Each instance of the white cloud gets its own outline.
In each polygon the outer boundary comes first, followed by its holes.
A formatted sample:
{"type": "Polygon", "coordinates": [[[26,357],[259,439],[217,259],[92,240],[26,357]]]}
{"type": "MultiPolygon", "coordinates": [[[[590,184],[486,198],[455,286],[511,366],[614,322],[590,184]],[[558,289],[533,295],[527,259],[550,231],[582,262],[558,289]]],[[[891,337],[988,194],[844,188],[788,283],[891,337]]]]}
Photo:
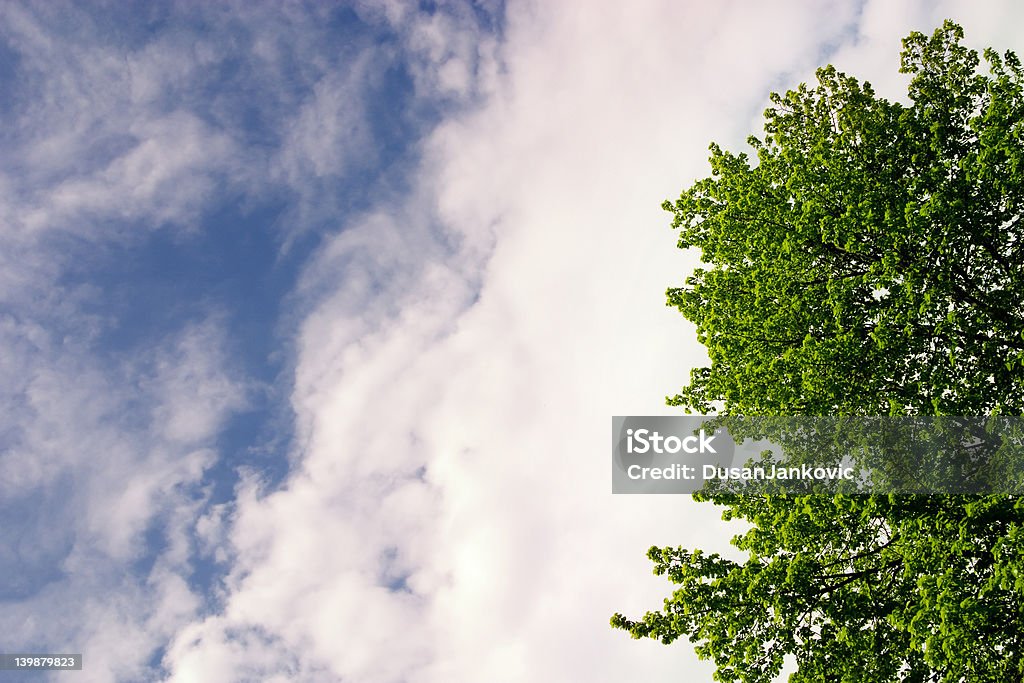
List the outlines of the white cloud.
{"type": "MultiPolygon", "coordinates": [[[[84,237],[96,239],[96,224],[105,220],[138,221],[155,228],[170,225],[190,229],[216,188],[219,174],[229,172],[227,160],[237,156],[228,136],[211,130],[194,116],[183,112],[175,112],[160,118],[130,124],[125,130],[136,142],[104,167],[93,172],[59,182],[37,198],[37,205],[26,213],[23,223],[25,229],[35,232],[58,228],[81,233],[84,237]]],[[[57,140],[55,146],[62,146],[69,141],[57,140]]]]}
{"type": "MultiPolygon", "coordinates": [[[[327,75],[314,86],[309,98],[288,122],[281,151],[271,172],[281,174],[285,182],[301,193],[305,186],[311,185],[327,176],[340,177],[353,168],[365,168],[374,161],[373,138],[364,106],[366,99],[356,95],[371,89],[379,81],[384,70],[391,59],[386,50],[366,50],[343,71],[327,75]]],[[[308,197],[306,201],[315,201],[315,197],[308,197]]]]}
{"type": "Polygon", "coordinates": [[[13,92],[13,142],[4,165],[6,172],[17,171],[13,185],[18,188],[36,217],[28,222],[33,229],[65,227],[72,209],[83,209],[120,218],[125,209],[141,211],[154,192],[176,186],[178,194],[153,202],[157,209],[156,222],[175,219],[161,214],[177,203],[181,209],[200,202],[203,194],[194,189],[208,184],[210,175],[224,171],[232,150],[226,136],[208,129],[195,117],[176,109],[175,93],[194,83],[213,59],[210,49],[199,48],[183,52],[174,45],[150,45],[137,52],[105,43],[102,37],[91,33],[89,19],[81,17],[85,30],[72,41],[47,32],[41,22],[47,20],[13,4],[2,9],[8,23],[3,36],[20,51],[20,63],[26,77],[13,92]]]}
{"type": "Polygon", "coordinates": [[[223,327],[211,319],[201,324],[185,329],[170,349],[156,354],[152,361],[153,365],[151,385],[142,389],[156,389],[153,413],[154,431],[172,443],[192,444],[201,442],[216,432],[227,416],[242,409],[246,403],[245,391],[238,380],[225,372],[231,366],[224,351],[223,327]]]}
{"type": "MultiPolygon", "coordinates": [[[[99,285],[74,283],[90,266],[93,251],[139,244],[157,228],[176,234],[196,232],[205,213],[229,195],[277,190],[270,175],[274,144],[251,145],[231,108],[210,85],[211,74],[231,59],[247,59],[242,47],[223,40],[218,30],[275,34],[293,51],[268,64],[254,57],[246,66],[277,76],[287,60],[324,50],[324,44],[306,36],[316,14],[299,12],[290,31],[275,23],[282,15],[209,12],[212,32],[169,31],[142,41],[100,25],[82,8],[70,7],[59,17],[44,5],[0,7],[0,38],[18,54],[19,78],[5,96],[7,131],[0,145],[0,393],[6,409],[0,419],[0,589],[9,649],[83,651],[90,681],[137,680],[153,675],[147,662],[204,604],[188,583],[197,554],[227,560],[216,548],[223,508],[202,512],[211,492],[205,477],[219,456],[214,447],[228,417],[246,406],[250,389],[228,351],[241,340],[226,339],[227,318],[208,313],[217,306],[194,301],[208,316],[187,322],[144,347],[127,340],[118,351],[107,344],[120,331],[99,285]],[[61,34],[65,19],[75,30],[61,34]]],[[[323,113],[334,113],[340,101],[361,97],[365,79],[335,83],[321,78],[327,64],[307,82],[266,78],[260,112],[272,123],[298,93],[318,80],[335,100],[323,105],[323,113]]],[[[305,141],[283,141],[312,156],[324,149],[305,141]]],[[[348,130],[338,130],[331,153],[337,156],[348,130]]],[[[176,302],[144,301],[156,307],[176,302]]]]}
{"type": "Polygon", "coordinates": [[[0,420],[4,448],[0,455],[0,500],[5,520],[0,536],[8,552],[0,555],[0,590],[5,601],[4,623],[11,626],[8,648],[20,649],[45,646],[66,652],[87,652],[91,680],[128,680],[140,676],[152,651],[162,645],[202,604],[185,582],[194,552],[190,538],[206,493],[199,487],[216,454],[209,448],[227,416],[243,404],[246,387],[228,374],[222,330],[211,322],[189,329],[151,350],[152,358],[129,359],[119,368],[106,367],[89,354],[88,347],[7,317],[0,333],[5,352],[0,395],[8,409],[0,420]],[[151,556],[151,567],[133,569],[132,564],[151,556]]]}
{"type": "MultiPolygon", "coordinates": [[[[206,665],[238,676],[239,646],[223,634],[270,631],[293,657],[330,671],[293,670],[293,680],[417,681],[668,680],[711,677],[683,643],[673,648],[631,641],[607,625],[612,611],[636,614],[658,605],[671,586],[650,575],[644,552],[651,543],[722,547],[729,536],[714,510],[672,498],[610,496],[607,454],[610,415],[658,413],[703,355],[684,320],[661,304],[665,287],[681,283],[693,257],[676,251],[660,202],[705,172],[708,140],[738,148],[766,105],[768,91],[807,79],[832,49],[854,56],[858,14],[853,4],[793,2],[768,8],[737,3],[706,6],[650,2],[582,9],[570,4],[510,5],[506,41],[493,54],[493,66],[475,71],[478,91],[490,94],[480,109],[448,120],[428,140],[418,189],[404,204],[384,204],[323,248],[299,296],[317,302],[301,328],[294,400],[299,428],[297,468],[286,487],[264,496],[249,488],[238,500],[229,536],[235,558],[222,613],[188,627],[169,652],[170,680],[189,681],[206,665]]],[[[886,70],[896,70],[898,43],[870,47],[887,51],[886,70]]]]}

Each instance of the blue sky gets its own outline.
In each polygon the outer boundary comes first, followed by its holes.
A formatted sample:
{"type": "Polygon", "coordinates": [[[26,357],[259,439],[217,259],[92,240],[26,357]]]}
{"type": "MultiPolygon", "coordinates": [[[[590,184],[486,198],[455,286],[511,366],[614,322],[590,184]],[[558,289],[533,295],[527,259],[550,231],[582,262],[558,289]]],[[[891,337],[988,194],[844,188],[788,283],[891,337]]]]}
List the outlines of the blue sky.
{"type": "Polygon", "coordinates": [[[739,2],[413,2],[357,0],[331,3],[3,3],[0,19],[0,399],[0,651],[82,651],[88,681],[314,681],[405,682],[707,679],[711,671],[686,648],[630,641],[607,627],[610,615],[655,606],[668,591],[644,557],[652,543],[722,547],[733,532],[710,510],[681,499],[611,497],[605,445],[610,414],[657,414],[703,356],[690,327],[662,303],[664,288],[682,282],[694,257],[677,251],[659,203],[705,172],[708,141],[737,149],[757,125],[769,91],[806,81],[823,60],[869,80],[881,94],[900,97],[899,38],[952,17],[964,24],[971,45],[1020,49],[1021,8],[1011,3],[787,1],[769,7],[739,2]]]}

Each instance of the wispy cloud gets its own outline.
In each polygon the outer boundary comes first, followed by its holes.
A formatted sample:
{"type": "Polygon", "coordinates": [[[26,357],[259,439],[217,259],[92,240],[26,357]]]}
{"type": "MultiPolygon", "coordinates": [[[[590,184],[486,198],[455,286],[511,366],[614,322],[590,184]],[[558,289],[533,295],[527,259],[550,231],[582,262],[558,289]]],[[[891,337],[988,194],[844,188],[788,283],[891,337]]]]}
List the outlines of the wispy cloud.
{"type": "MultiPolygon", "coordinates": [[[[109,342],[127,335],[102,282],[113,244],[123,246],[127,255],[158,231],[188,239],[207,228],[206,215],[230,197],[264,191],[271,183],[268,159],[288,144],[275,139],[262,148],[251,143],[254,126],[240,126],[245,108],[210,89],[233,60],[246,59],[226,37],[246,38],[230,25],[247,17],[210,13],[221,33],[193,30],[148,34],[129,22],[115,30],[96,8],[8,4],[1,7],[0,36],[15,59],[17,79],[5,83],[5,131],[0,140],[0,347],[0,390],[6,409],[0,420],[0,593],[7,650],[87,651],[91,681],[151,679],[148,660],[212,599],[190,585],[199,543],[211,538],[209,500],[213,484],[205,478],[219,458],[220,433],[230,417],[248,406],[253,387],[232,355],[240,341],[228,338],[228,314],[214,302],[192,302],[190,315],[137,342],[109,342]]],[[[312,83],[264,82],[272,105],[259,110],[272,120],[290,115],[291,89],[312,88],[312,83]]],[[[140,301],[154,320],[183,301],[140,301]]]]}
{"type": "Polygon", "coordinates": [[[126,679],[137,676],[149,653],[162,644],[202,602],[186,585],[192,553],[189,533],[205,496],[201,479],[216,455],[210,448],[226,416],[245,402],[244,385],[225,371],[223,340],[213,328],[191,328],[152,351],[152,359],[139,367],[103,367],[73,343],[24,326],[7,316],[2,334],[8,366],[4,369],[3,400],[9,408],[0,424],[4,435],[0,466],[0,498],[5,522],[0,531],[6,553],[0,559],[0,594],[5,602],[4,623],[9,626],[8,648],[56,647],[89,649],[93,666],[102,679],[105,670],[126,679]],[[132,567],[135,562],[152,558],[148,567],[132,567]]]}

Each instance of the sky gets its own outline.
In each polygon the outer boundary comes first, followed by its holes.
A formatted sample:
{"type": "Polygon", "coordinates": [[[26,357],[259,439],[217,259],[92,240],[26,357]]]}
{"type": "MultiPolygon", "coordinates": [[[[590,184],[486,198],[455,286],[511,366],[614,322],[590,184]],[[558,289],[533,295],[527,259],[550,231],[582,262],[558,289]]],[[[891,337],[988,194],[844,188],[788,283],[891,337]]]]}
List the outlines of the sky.
{"type": "Polygon", "coordinates": [[[710,680],[712,668],[683,641],[668,647],[611,630],[608,618],[657,608],[672,589],[644,557],[651,544],[722,549],[739,529],[685,496],[612,496],[608,446],[611,415],[674,414],[664,403],[706,359],[691,326],[664,303],[665,288],[681,285],[697,257],[678,250],[660,203],[706,173],[709,142],[739,151],[759,125],[769,94],[808,81],[825,62],[871,83],[882,96],[901,100],[900,37],[955,19],[972,47],[1023,50],[1024,5],[1013,1],[786,0],[774,3],[659,0],[565,2],[352,0],[348,2],[0,2],[0,544],[0,652],[82,652],[82,674],[0,673],[0,681],[168,682],[291,681],[381,683],[710,680]]]}

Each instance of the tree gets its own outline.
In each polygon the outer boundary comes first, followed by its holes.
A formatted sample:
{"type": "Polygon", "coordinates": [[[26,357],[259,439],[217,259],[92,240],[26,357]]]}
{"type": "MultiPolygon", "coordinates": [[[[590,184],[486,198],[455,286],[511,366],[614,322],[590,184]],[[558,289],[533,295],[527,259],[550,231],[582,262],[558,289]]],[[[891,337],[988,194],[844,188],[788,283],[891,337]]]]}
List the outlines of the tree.
{"type": "MultiPolygon", "coordinates": [[[[910,75],[908,106],[876,96],[871,87],[828,66],[817,71],[817,85],[771,96],[763,139],[748,138],[757,159],[711,146],[711,174],[663,206],[673,214],[681,248],[700,248],[703,263],[681,287],[668,290],[668,301],[694,323],[711,360],[670,403],[690,410],[735,415],[1020,415],[1024,409],[1024,122],[1024,72],[1016,55],[985,50],[986,73],[979,71],[980,55],[962,45],[963,29],[948,21],[930,37],[916,32],[904,40],[901,71],[910,75]]],[[[667,643],[687,635],[701,656],[715,661],[719,681],[771,681],[788,658],[797,668],[790,681],[1024,681],[1024,501],[1013,496],[746,495],[717,491],[694,496],[724,506],[723,518],[745,520],[748,530],[732,539],[744,561],[684,548],[650,548],[654,571],[677,585],[662,609],[635,621],[616,613],[612,626],[667,643]]]]}

